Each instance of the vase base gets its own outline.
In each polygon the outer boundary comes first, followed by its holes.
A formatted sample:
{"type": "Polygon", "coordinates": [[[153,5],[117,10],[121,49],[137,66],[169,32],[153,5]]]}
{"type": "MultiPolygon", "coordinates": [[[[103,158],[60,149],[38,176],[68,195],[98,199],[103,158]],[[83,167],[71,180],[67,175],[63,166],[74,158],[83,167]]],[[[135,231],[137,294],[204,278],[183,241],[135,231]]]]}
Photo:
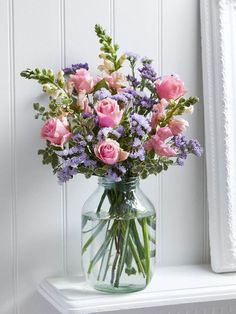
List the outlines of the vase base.
{"type": "Polygon", "coordinates": [[[146,285],[137,285],[133,284],[129,285],[120,285],[119,287],[115,287],[111,285],[107,284],[103,283],[105,284],[98,283],[100,284],[97,284],[93,285],[93,288],[97,290],[102,292],[115,294],[130,293],[140,291],[146,288],[146,285]]]}

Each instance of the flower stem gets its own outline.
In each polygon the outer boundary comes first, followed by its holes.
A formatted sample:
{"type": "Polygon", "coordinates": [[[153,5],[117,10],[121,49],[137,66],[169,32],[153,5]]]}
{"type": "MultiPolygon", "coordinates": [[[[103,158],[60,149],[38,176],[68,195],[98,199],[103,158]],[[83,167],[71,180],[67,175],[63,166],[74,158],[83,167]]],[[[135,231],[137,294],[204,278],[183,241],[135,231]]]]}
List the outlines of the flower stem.
{"type": "Polygon", "coordinates": [[[120,259],[119,260],[118,267],[116,275],[116,279],[114,285],[116,287],[120,286],[119,285],[120,278],[123,270],[124,264],[125,256],[127,249],[128,240],[130,228],[130,219],[129,221],[128,219],[127,224],[125,227],[126,229],[124,237],[123,245],[121,251],[120,259]]]}
{"type": "MultiPolygon", "coordinates": [[[[104,261],[106,253],[105,255],[105,251],[104,254],[102,258],[100,267],[97,279],[99,282],[100,278],[100,277],[104,261]]],[[[109,229],[109,228],[111,220],[109,220],[107,226],[105,237],[106,240],[108,235],[109,229]]]]}
{"type": "MultiPolygon", "coordinates": [[[[134,237],[133,232],[130,232],[129,235],[129,246],[131,250],[133,256],[137,266],[139,273],[142,273],[144,278],[146,277],[145,269],[145,265],[142,261],[142,257],[144,257],[144,252],[143,254],[141,253],[140,255],[140,251],[138,249],[136,244],[133,239],[134,237]]],[[[123,233],[125,232],[124,227],[123,225],[123,233]]],[[[137,235],[138,237],[140,236],[138,235],[137,235]]]]}
{"type": "Polygon", "coordinates": [[[105,190],[101,197],[99,204],[97,208],[97,213],[99,213],[101,209],[102,205],[107,194],[107,190],[105,190]]]}
{"type": "Polygon", "coordinates": [[[96,237],[102,230],[106,224],[107,222],[107,220],[103,220],[98,226],[97,228],[91,236],[84,245],[82,249],[82,253],[83,255],[89,246],[93,241],[96,237]]]}
{"type": "Polygon", "coordinates": [[[109,245],[110,242],[113,237],[115,232],[116,232],[116,224],[113,224],[109,233],[108,236],[99,249],[94,257],[90,262],[88,269],[88,274],[90,274],[94,265],[105,255],[106,250],[109,245]]]}
{"type": "Polygon", "coordinates": [[[150,281],[150,253],[149,240],[148,227],[147,220],[148,219],[144,218],[142,220],[142,229],[143,233],[144,247],[145,256],[146,274],[146,283],[147,285],[150,281]]]}
{"type": "Polygon", "coordinates": [[[133,255],[135,261],[138,269],[139,273],[142,273],[144,278],[146,276],[145,274],[145,270],[141,260],[139,254],[137,250],[137,248],[132,239],[131,234],[129,237],[129,245],[133,255]]]}
{"type": "Polygon", "coordinates": [[[113,236],[111,243],[109,251],[106,265],[105,270],[103,277],[103,281],[105,281],[107,273],[109,268],[109,264],[112,252],[112,249],[114,241],[114,237],[113,236]]]}
{"type": "MultiPolygon", "coordinates": [[[[112,267],[111,278],[110,282],[112,283],[110,284],[113,284],[115,276],[115,271],[118,260],[120,253],[120,246],[121,236],[121,232],[119,235],[115,237],[116,254],[114,260],[112,267]]],[[[120,230],[119,231],[120,233],[120,230]]]]}

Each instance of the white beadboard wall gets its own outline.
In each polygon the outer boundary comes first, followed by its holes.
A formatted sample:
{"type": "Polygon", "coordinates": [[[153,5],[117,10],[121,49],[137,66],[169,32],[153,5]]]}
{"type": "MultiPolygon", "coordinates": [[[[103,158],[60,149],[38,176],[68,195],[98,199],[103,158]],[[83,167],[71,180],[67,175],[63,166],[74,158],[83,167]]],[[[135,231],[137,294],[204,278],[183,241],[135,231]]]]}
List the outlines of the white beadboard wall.
{"type": "MultiPolygon", "coordinates": [[[[58,275],[65,273],[74,274],[80,272],[80,210],[83,203],[96,185],[96,179],[87,181],[82,177],[78,177],[61,189],[49,168],[41,165],[40,159],[37,155],[37,149],[43,145],[39,137],[40,121],[35,121],[33,117],[32,102],[43,101],[41,89],[36,83],[22,79],[18,73],[27,67],[51,67],[54,71],[72,63],[88,61],[92,72],[97,71],[99,46],[93,30],[95,23],[100,23],[111,33],[123,51],[135,51],[141,55],[152,57],[160,74],[178,73],[185,81],[190,94],[198,95],[201,100],[193,116],[188,117],[192,125],[187,135],[196,137],[204,144],[200,33],[199,0],[102,0],[98,1],[92,0],[0,0],[0,90],[1,110],[0,137],[1,146],[0,189],[0,314],[51,314],[58,313],[37,294],[36,287],[44,277],[58,275]]],[[[184,168],[174,168],[158,178],[152,177],[142,183],[144,189],[156,205],[159,219],[158,234],[158,264],[172,265],[208,262],[208,235],[205,184],[204,159],[190,158],[184,168]]],[[[182,311],[173,307],[164,313],[190,313],[187,308],[182,311]]]]}

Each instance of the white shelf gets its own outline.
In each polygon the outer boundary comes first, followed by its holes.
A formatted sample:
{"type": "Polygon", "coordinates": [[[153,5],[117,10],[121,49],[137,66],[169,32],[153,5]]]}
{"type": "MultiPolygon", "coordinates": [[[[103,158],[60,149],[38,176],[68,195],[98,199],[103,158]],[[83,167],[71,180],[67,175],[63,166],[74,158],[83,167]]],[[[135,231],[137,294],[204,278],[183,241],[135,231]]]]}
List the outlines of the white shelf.
{"type": "Polygon", "coordinates": [[[149,307],[155,307],[169,305],[224,300],[236,299],[236,274],[232,273],[220,274],[213,273],[208,265],[187,265],[189,266],[167,267],[158,267],[151,283],[144,291],[127,294],[111,295],[96,291],[91,288],[83,281],[81,277],[65,278],[49,278],[44,280],[39,287],[40,294],[52,304],[60,313],[67,314],[79,314],[103,312],[118,310],[149,307]]]}

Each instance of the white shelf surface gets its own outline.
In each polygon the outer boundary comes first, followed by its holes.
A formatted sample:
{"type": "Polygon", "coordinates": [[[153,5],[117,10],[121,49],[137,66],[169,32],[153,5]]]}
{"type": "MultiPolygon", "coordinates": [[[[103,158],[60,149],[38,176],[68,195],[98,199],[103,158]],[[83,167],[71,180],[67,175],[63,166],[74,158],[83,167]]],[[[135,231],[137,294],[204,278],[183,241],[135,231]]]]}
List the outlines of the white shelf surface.
{"type": "Polygon", "coordinates": [[[60,278],[46,278],[40,285],[38,290],[42,296],[52,304],[60,313],[67,314],[79,314],[105,312],[128,309],[153,307],[191,303],[224,300],[236,299],[236,273],[217,274],[212,272],[209,265],[190,265],[186,266],[164,267],[157,268],[150,285],[145,290],[138,292],[126,294],[107,294],[93,290],[83,281],[82,277],[60,278]]]}

